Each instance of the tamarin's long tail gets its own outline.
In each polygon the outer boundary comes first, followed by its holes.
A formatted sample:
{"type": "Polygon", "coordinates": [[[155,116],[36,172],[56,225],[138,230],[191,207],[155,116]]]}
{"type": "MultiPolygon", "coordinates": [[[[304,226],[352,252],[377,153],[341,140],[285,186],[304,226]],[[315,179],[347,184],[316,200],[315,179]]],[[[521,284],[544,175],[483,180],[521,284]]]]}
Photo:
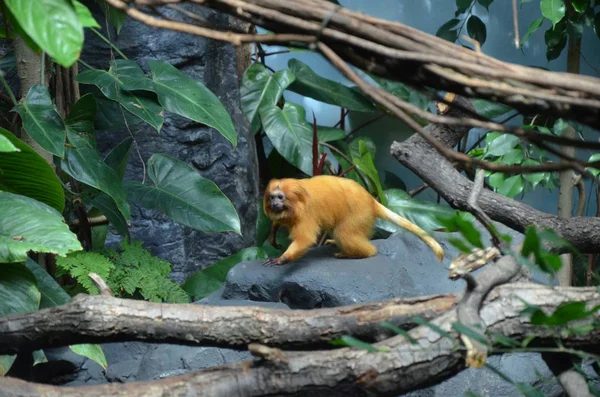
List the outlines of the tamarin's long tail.
{"type": "Polygon", "coordinates": [[[381,204],[377,202],[376,208],[378,217],[395,224],[411,232],[417,236],[431,248],[438,259],[442,262],[444,255],[443,249],[436,240],[420,227],[390,210],[381,204]]]}

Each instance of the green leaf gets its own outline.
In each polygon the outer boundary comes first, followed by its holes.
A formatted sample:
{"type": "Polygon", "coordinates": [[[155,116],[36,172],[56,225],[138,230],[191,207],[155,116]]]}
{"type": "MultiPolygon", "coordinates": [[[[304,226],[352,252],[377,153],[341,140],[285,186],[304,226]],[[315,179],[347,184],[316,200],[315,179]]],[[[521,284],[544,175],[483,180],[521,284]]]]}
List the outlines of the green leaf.
{"type": "Polygon", "coordinates": [[[312,98],[316,100],[350,110],[362,112],[370,112],[376,109],[372,102],[363,94],[346,86],[331,80],[323,78],[317,74],[307,65],[296,59],[289,59],[288,66],[295,75],[296,79],[289,87],[290,90],[299,94],[312,98]]]}
{"type": "Polygon", "coordinates": [[[565,47],[567,42],[568,37],[564,31],[558,31],[558,32],[554,29],[548,29],[545,33],[545,40],[547,48],[546,51],[546,57],[548,61],[554,60],[559,57],[562,51],[565,47]]]}
{"type": "Polygon", "coordinates": [[[199,230],[210,232],[220,232],[231,231],[241,234],[240,221],[237,213],[231,202],[219,189],[215,183],[202,177],[195,169],[184,162],[156,152],[148,161],[148,176],[154,185],[142,184],[136,181],[125,181],[129,199],[144,207],[160,209],[169,217],[175,221],[199,230]]]}
{"type": "Polygon", "coordinates": [[[572,2],[571,3],[574,9],[577,13],[584,13],[590,4],[590,0],[572,0],[572,2]]]}
{"type": "Polygon", "coordinates": [[[453,29],[461,20],[454,18],[444,23],[437,31],[435,35],[446,40],[450,42],[455,42],[458,37],[458,31],[453,29]]]}
{"type": "Polygon", "coordinates": [[[119,80],[123,89],[127,91],[134,91],[138,90],[155,92],[155,84],[153,80],[146,76],[144,72],[136,62],[129,60],[123,60],[119,59],[112,62],[111,65],[111,71],[119,80]]]}
{"type": "Polygon", "coordinates": [[[76,345],[69,345],[70,349],[77,354],[88,358],[98,363],[102,368],[106,369],[108,365],[103,351],[100,345],[90,344],[80,344],[76,345]]]}
{"type": "Polygon", "coordinates": [[[53,277],[38,264],[28,257],[24,264],[31,273],[32,273],[36,280],[37,288],[41,295],[39,306],[39,309],[54,307],[66,304],[71,301],[71,298],[65,290],[55,281],[53,277]]]}
{"type": "Polygon", "coordinates": [[[462,13],[466,11],[472,4],[473,0],[456,0],[457,13],[462,13]]]}
{"type": "Polygon", "coordinates": [[[282,109],[274,105],[267,107],[261,108],[260,115],[265,132],[274,147],[283,158],[306,174],[312,176],[313,171],[312,164],[312,142],[313,138],[312,127],[305,119],[305,110],[300,106],[288,101],[282,109]]]}
{"type": "Polygon", "coordinates": [[[72,0],[75,10],[79,18],[82,27],[88,27],[101,28],[101,27],[94,18],[89,9],[78,0],[72,0]]]}
{"type": "Polygon", "coordinates": [[[380,201],[382,205],[387,206],[387,202],[379,176],[379,175],[375,166],[372,153],[369,149],[369,141],[361,137],[351,143],[350,147],[357,143],[358,145],[358,155],[353,150],[352,155],[352,160],[359,170],[366,174],[370,181],[375,187],[380,201]]]}
{"type": "Polygon", "coordinates": [[[96,110],[96,102],[94,96],[91,94],[85,94],[74,104],[69,114],[66,118],[64,123],[67,129],[72,132],[87,134],[93,136],[94,132],[94,122],[96,110]]]}
{"type": "Polygon", "coordinates": [[[17,357],[17,355],[0,355],[0,376],[4,376],[7,374],[17,357]]]}
{"type": "Polygon", "coordinates": [[[237,143],[237,134],[230,116],[218,98],[200,82],[189,77],[165,61],[159,60],[148,61],[148,66],[151,70],[156,92],[159,102],[166,110],[214,128],[224,136],[235,147],[237,143]]]}
{"type": "MultiPolygon", "coordinates": [[[[434,202],[423,201],[410,197],[407,192],[399,189],[389,189],[384,192],[387,200],[387,207],[394,212],[403,217],[416,224],[427,231],[438,230],[443,229],[446,225],[437,218],[441,217],[450,218],[456,214],[456,210],[446,205],[441,205],[434,202]]],[[[377,227],[393,233],[403,229],[393,224],[377,219],[377,227]]],[[[445,231],[454,233],[457,229],[445,231]]],[[[463,213],[466,215],[474,219],[469,213],[463,213]]]]}
{"type": "Polygon", "coordinates": [[[182,287],[190,296],[194,296],[196,300],[204,298],[217,290],[222,286],[226,279],[229,270],[239,263],[249,261],[264,259],[268,257],[265,251],[258,247],[249,247],[242,250],[235,254],[225,258],[203,269],[189,277],[185,282],[182,287]]]}
{"type": "MultiPolygon", "coordinates": [[[[600,169],[590,167],[586,167],[587,171],[588,170],[597,178],[600,173],[600,169]]],[[[593,162],[600,161],[600,153],[596,153],[596,154],[591,155],[589,159],[588,158],[588,162],[593,162]]]]}
{"type": "Polygon", "coordinates": [[[497,190],[498,189],[503,185],[506,178],[505,174],[501,172],[494,172],[496,173],[492,173],[489,177],[489,182],[490,186],[497,190]]]}
{"type": "Polygon", "coordinates": [[[535,325],[558,326],[562,326],[572,321],[580,320],[593,315],[600,309],[600,305],[593,307],[590,311],[586,310],[586,302],[569,302],[559,306],[549,317],[543,311],[539,309],[531,315],[531,323],[535,325]]]}
{"type": "Polygon", "coordinates": [[[75,133],[69,132],[69,142],[76,147],[67,149],[65,159],[58,162],[62,170],[75,179],[87,185],[97,189],[103,192],[112,198],[125,219],[130,219],[130,208],[120,178],[113,169],[103,162],[97,150],[93,145],[92,141],[81,135],[75,133]]]}
{"type": "Polygon", "coordinates": [[[525,156],[523,149],[519,146],[516,148],[511,150],[507,153],[501,158],[501,163],[509,165],[519,164],[524,160],[525,156]]]}
{"type": "Polygon", "coordinates": [[[489,7],[493,1],[494,0],[477,0],[479,4],[483,6],[488,11],[489,11],[489,7]]]}
{"type": "Polygon", "coordinates": [[[40,302],[41,296],[36,284],[36,280],[34,276],[23,263],[3,263],[0,275],[0,315],[4,316],[13,313],[17,313],[32,312],[38,310],[40,302]]]}
{"type": "Polygon", "coordinates": [[[522,192],[524,187],[523,178],[521,175],[515,175],[506,179],[502,185],[498,190],[498,193],[510,198],[513,198],[522,192]]]}
{"type": "MultiPolygon", "coordinates": [[[[538,173],[532,173],[522,174],[523,178],[532,184],[533,188],[534,188],[544,180],[545,174],[546,173],[540,172],[538,173]]],[[[540,165],[541,163],[535,160],[529,159],[524,161],[520,164],[523,166],[531,166],[540,165]]]]}
{"type": "Polygon", "coordinates": [[[378,348],[366,342],[364,342],[358,339],[348,335],[344,335],[341,337],[330,341],[330,344],[337,346],[345,346],[357,348],[362,350],[366,350],[372,353],[383,351],[387,351],[384,349],[378,348]]]}
{"type": "Polygon", "coordinates": [[[35,43],[45,50],[48,54],[64,67],[70,67],[78,59],[83,46],[84,35],[80,19],[71,3],[63,0],[6,0],[5,4],[9,8],[21,27],[35,43]]]}
{"type": "Polygon", "coordinates": [[[541,11],[543,16],[551,21],[554,27],[565,15],[566,9],[565,5],[564,0],[541,0],[540,5],[541,11]]]}
{"type": "MultiPolygon", "coordinates": [[[[10,139],[5,136],[7,134],[11,134],[10,132],[0,127],[0,153],[4,153],[19,152],[20,150],[12,143],[10,139]]],[[[2,157],[0,157],[1,161],[2,157]]]]}
{"type": "Polygon", "coordinates": [[[122,179],[128,162],[131,149],[132,148],[133,138],[128,137],[116,145],[105,157],[104,162],[116,172],[120,179],[122,179]]]}
{"type": "Polygon", "coordinates": [[[542,17],[536,19],[530,23],[528,30],[521,40],[520,45],[521,48],[523,45],[533,33],[534,33],[542,26],[544,19],[543,15],[542,17]]]}
{"type": "Polygon", "coordinates": [[[64,147],[66,132],[63,121],[53,104],[49,91],[44,85],[36,84],[29,89],[24,103],[15,106],[14,110],[18,112],[23,122],[23,126],[29,136],[41,146],[45,150],[61,158],[64,156],[64,147]]]}
{"type": "Polygon", "coordinates": [[[116,30],[118,35],[125,22],[127,16],[124,11],[115,8],[107,3],[103,0],[96,0],[96,3],[98,3],[100,9],[107,17],[110,23],[116,30]],[[108,15],[106,14],[108,10],[108,15]]]}
{"type": "Polygon", "coordinates": [[[276,105],[285,90],[295,79],[295,75],[290,70],[281,70],[271,75],[266,67],[259,63],[253,63],[244,74],[240,90],[241,100],[241,105],[244,112],[251,124],[253,135],[260,129],[260,117],[259,110],[265,107],[276,105]]]}
{"type": "Polygon", "coordinates": [[[452,328],[458,333],[465,335],[471,339],[479,342],[484,345],[489,346],[491,345],[485,336],[478,330],[474,327],[469,327],[459,322],[452,322],[452,328]]]}
{"type": "Polygon", "coordinates": [[[65,255],[69,252],[82,249],[81,244],[63,221],[61,214],[45,204],[30,198],[6,192],[0,192],[0,212],[3,216],[0,226],[0,262],[21,262],[26,260],[28,251],[54,253],[58,255],[65,255]]]}
{"type": "Polygon", "coordinates": [[[472,101],[478,114],[486,118],[491,119],[504,115],[513,110],[511,107],[501,103],[489,101],[481,99],[475,99],[472,101]]]}
{"type": "Polygon", "coordinates": [[[101,212],[101,214],[105,216],[120,235],[129,238],[129,230],[127,220],[116,205],[114,200],[107,195],[94,189],[90,188],[93,193],[90,195],[83,195],[83,200],[86,205],[91,205],[101,212]]]}
{"type": "Polygon", "coordinates": [[[487,37],[487,33],[486,26],[480,18],[475,15],[471,15],[467,22],[467,31],[469,36],[473,39],[479,42],[480,45],[483,46],[485,42],[487,37]]]}
{"type": "Polygon", "coordinates": [[[0,156],[0,189],[32,198],[42,202],[52,207],[62,213],[65,205],[65,199],[64,190],[61,183],[52,167],[36,152],[31,147],[8,131],[0,128],[0,138],[4,139],[20,151],[16,152],[4,153],[0,156]]]}
{"type": "Polygon", "coordinates": [[[556,120],[553,126],[552,130],[556,136],[565,136],[568,129],[572,128],[569,123],[565,120],[561,118],[556,120]]]}
{"type": "Polygon", "coordinates": [[[164,119],[163,115],[164,111],[162,107],[157,103],[155,99],[139,92],[134,93],[126,91],[123,87],[123,83],[117,74],[120,61],[116,61],[111,64],[109,71],[91,69],[80,72],[74,79],[82,84],[92,84],[99,88],[102,93],[108,98],[121,104],[121,106],[131,113],[150,125],[159,132],[162,126],[164,119]]]}
{"type": "Polygon", "coordinates": [[[57,269],[56,276],[62,276],[67,274],[71,277],[76,280],[78,284],[82,286],[86,293],[96,295],[100,292],[89,276],[90,271],[98,274],[103,280],[107,280],[111,272],[115,267],[113,263],[108,258],[101,254],[96,252],[80,251],[72,253],[65,257],[59,257],[56,261],[57,269]]]}
{"type": "MultiPolygon", "coordinates": [[[[0,316],[15,313],[31,312],[35,311],[39,308],[40,298],[40,293],[37,288],[35,278],[31,272],[21,263],[4,263],[0,272],[0,316]]],[[[5,376],[11,367],[16,358],[16,355],[0,355],[0,376],[5,376]]]]}
{"type": "Polygon", "coordinates": [[[506,133],[505,133],[492,140],[489,144],[487,148],[487,154],[494,156],[502,156],[506,154],[517,146],[520,142],[520,137],[506,133]]]}

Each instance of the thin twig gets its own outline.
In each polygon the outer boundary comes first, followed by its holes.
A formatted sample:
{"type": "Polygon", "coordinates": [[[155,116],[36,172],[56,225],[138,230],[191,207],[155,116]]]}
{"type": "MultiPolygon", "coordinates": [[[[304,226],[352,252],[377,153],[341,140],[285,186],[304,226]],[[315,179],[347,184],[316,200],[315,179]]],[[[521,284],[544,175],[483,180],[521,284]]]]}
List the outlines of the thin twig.
{"type": "MultiPolygon", "coordinates": [[[[337,153],[339,155],[350,164],[353,165],[353,161],[345,154],[340,150],[334,146],[328,143],[324,142],[320,142],[318,143],[322,145],[337,153]]],[[[365,188],[369,186],[366,180],[359,168],[356,168],[357,173],[362,182],[365,187],[365,188]]]]}
{"type": "Polygon", "coordinates": [[[484,187],[484,183],[485,171],[480,169],[476,173],[472,191],[467,201],[467,202],[470,207],[473,214],[482,225],[487,229],[491,236],[493,246],[499,249],[501,242],[497,234],[497,232],[490,218],[481,208],[477,203],[477,201],[484,187]]]}

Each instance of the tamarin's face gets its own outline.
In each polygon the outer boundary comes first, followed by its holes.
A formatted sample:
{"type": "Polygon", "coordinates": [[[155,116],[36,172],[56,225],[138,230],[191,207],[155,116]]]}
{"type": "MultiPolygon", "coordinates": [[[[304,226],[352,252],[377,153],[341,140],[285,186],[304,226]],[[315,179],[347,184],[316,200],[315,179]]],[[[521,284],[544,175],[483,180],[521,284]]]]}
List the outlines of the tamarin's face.
{"type": "Polygon", "coordinates": [[[286,210],[286,203],[285,205],[286,198],[285,193],[278,187],[270,192],[268,199],[268,205],[270,210],[274,213],[280,213],[286,210]]]}

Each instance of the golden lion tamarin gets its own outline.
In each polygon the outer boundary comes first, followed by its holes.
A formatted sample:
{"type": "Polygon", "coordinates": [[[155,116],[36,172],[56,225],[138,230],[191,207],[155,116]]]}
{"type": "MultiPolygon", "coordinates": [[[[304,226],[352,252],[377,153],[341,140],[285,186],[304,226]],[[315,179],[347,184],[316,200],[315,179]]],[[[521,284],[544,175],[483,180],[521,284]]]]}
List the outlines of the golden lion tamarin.
{"type": "MultiPolygon", "coordinates": [[[[326,231],[333,235],[335,244],[342,250],[336,256],[342,258],[363,258],[375,255],[377,250],[370,240],[377,217],[395,224],[415,234],[432,248],[437,258],[441,261],[444,255],[442,247],[421,228],[393,212],[375,200],[366,189],[351,179],[333,176],[323,175],[305,179],[276,179],[270,181],[265,191],[263,202],[264,213],[273,221],[273,231],[280,226],[287,226],[292,243],[280,257],[264,260],[265,265],[280,265],[300,258],[315,244],[321,231],[326,231]]],[[[270,236],[274,244],[274,233],[270,236]]]]}

